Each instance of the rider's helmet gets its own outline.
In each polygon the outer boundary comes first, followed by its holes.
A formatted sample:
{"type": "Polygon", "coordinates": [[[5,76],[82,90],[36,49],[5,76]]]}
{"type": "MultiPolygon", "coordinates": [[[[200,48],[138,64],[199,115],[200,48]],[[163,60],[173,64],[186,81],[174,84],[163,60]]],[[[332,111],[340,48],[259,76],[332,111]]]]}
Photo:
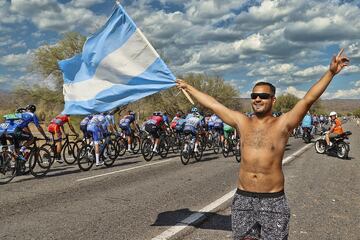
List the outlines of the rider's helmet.
{"type": "Polygon", "coordinates": [[[191,110],[192,113],[198,112],[198,109],[195,107],[194,106],[191,110]]]}
{"type": "Polygon", "coordinates": [[[27,105],[25,109],[33,113],[36,111],[36,106],[32,104],[28,104],[30,105],[27,105]]]}
{"type": "Polygon", "coordinates": [[[136,115],[134,114],[136,113],[131,110],[129,110],[128,113],[130,115],[136,115]]]}
{"type": "Polygon", "coordinates": [[[331,117],[332,116],[337,116],[337,113],[335,111],[331,111],[333,112],[330,112],[329,116],[331,117]]]}
{"type": "Polygon", "coordinates": [[[194,115],[192,116],[194,116],[198,118],[200,118],[201,114],[200,116],[200,113],[196,112],[192,114],[194,115]]]}
{"type": "Polygon", "coordinates": [[[176,115],[176,117],[181,117],[182,115],[182,113],[181,112],[177,112],[176,115]]]}

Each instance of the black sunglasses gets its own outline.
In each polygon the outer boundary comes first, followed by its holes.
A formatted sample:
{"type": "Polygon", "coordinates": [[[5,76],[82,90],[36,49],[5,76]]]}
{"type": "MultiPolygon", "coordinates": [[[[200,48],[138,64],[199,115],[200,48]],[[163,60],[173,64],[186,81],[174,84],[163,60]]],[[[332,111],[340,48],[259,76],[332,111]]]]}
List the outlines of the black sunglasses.
{"type": "Polygon", "coordinates": [[[268,93],[251,93],[251,99],[256,99],[257,97],[261,97],[259,98],[264,100],[267,99],[271,99],[269,98],[273,97],[273,95],[268,93]]]}

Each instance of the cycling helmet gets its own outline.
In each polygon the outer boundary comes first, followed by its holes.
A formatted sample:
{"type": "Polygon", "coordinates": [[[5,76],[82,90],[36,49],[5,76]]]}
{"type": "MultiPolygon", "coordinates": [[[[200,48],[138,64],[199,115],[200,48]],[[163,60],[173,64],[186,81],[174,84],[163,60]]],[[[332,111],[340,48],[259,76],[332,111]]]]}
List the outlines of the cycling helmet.
{"type": "Polygon", "coordinates": [[[128,115],[135,115],[135,112],[131,111],[127,112],[130,114],[128,115]]]}
{"type": "Polygon", "coordinates": [[[192,113],[197,112],[198,112],[198,109],[195,107],[194,106],[191,110],[192,113]]]}
{"type": "Polygon", "coordinates": [[[182,113],[181,112],[177,112],[176,115],[177,117],[181,117],[182,115],[182,113]]]}
{"type": "Polygon", "coordinates": [[[33,113],[36,111],[36,106],[32,104],[26,106],[26,110],[27,110],[33,113]]]}
{"type": "Polygon", "coordinates": [[[338,114],[334,111],[330,112],[329,116],[336,116],[338,114]]]}
{"type": "Polygon", "coordinates": [[[192,114],[194,115],[193,116],[197,117],[198,118],[201,116],[200,113],[196,112],[192,114]]]}
{"type": "Polygon", "coordinates": [[[26,111],[26,109],[21,107],[19,108],[17,108],[15,112],[16,113],[22,113],[26,111]]]}

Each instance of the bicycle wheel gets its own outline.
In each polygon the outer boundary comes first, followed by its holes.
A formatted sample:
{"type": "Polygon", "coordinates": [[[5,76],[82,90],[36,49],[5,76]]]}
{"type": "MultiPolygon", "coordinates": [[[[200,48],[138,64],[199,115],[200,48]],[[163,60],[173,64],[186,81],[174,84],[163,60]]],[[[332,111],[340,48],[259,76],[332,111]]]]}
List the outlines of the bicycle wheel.
{"type": "Polygon", "coordinates": [[[151,161],[152,158],[154,153],[153,153],[152,149],[153,151],[153,144],[151,139],[147,138],[148,139],[145,139],[142,145],[141,150],[142,156],[144,157],[145,161],[151,161]]]}
{"type": "Polygon", "coordinates": [[[87,144],[86,143],[79,151],[79,155],[78,153],[77,161],[78,165],[81,170],[86,171],[90,170],[93,165],[95,162],[95,151],[93,147],[91,145],[87,144]]]}
{"type": "Polygon", "coordinates": [[[41,148],[36,148],[31,150],[30,155],[28,160],[29,164],[30,172],[34,177],[42,177],[46,175],[49,171],[51,167],[51,156],[48,150],[40,147],[41,148]]]}
{"type": "Polygon", "coordinates": [[[53,164],[55,159],[54,147],[55,146],[48,143],[44,143],[46,144],[43,144],[39,147],[44,148],[50,153],[51,160],[51,164],[53,164]]]}
{"type": "Polygon", "coordinates": [[[190,145],[188,142],[185,142],[181,149],[180,156],[181,162],[185,165],[187,165],[189,161],[191,156],[191,152],[190,145]]]}
{"type": "Polygon", "coordinates": [[[222,152],[222,153],[225,158],[229,156],[230,149],[229,140],[226,140],[223,145],[222,152]]]}
{"type": "Polygon", "coordinates": [[[102,154],[103,160],[106,167],[109,167],[113,165],[118,154],[117,153],[117,147],[111,139],[107,144],[105,149],[104,152],[106,153],[107,157],[104,156],[104,154],[102,154]]]}
{"type": "Polygon", "coordinates": [[[216,152],[216,154],[220,152],[220,141],[217,137],[213,143],[213,150],[215,154],[216,152]]]}
{"type": "Polygon", "coordinates": [[[74,153],[75,144],[74,142],[70,142],[65,145],[64,146],[62,150],[62,157],[65,162],[70,165],[74,164],[76,161],[76,156],[75,158],[74,153]]]}
{"type": "Polygon", "coordinates": [[[169,151],[170,146],[169,145],[168,140],[165,138],[160,140],[159,149],[159,154],[161,158],[166,158],[169,151]]]}
{"type": "Polygon", "coordinates": [[[194,156],[196,161],[200,161],[202,159],[203,153],[203,148],[201,140],[198,144],[197,149],[199,151],[194,151],[194,156]]]}
{"type": "Polygon", "coordinates": [[[5,151],[0,154],[0,185],[5,184],[11,181],[16,175],[16,165],[17,161],[13,158],[10,152],[5,151]]]}
{"type": "Polygon", "coordinates": [[[137,154],[140,150],[141,144],[140,137],[136,136],[134,136],[132,140],[131,147],[132,150],[134,154],[137,154]]]}
{"type": "Polygon", "coordinates": [[[119,138],[117,141],[117,148],[118,156],[122,156],[126,153],[127,145],[126,141],[122,138],[119,138]]]}

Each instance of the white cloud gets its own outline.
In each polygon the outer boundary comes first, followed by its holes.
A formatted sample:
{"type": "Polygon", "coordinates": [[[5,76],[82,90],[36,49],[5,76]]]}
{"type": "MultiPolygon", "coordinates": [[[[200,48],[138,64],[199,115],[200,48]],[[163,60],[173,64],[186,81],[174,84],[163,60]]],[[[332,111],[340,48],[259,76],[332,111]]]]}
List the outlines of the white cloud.
{"type": "Polygon", "coordinates": [[[76,7],[79,7],[84,8],[89,7],[96,4],[100,4],[106,1],[107,0],[72,0],[71,3],[73,5],[76,7]]]}
{"type": "Polygon", "coordinates": [[[0,57],[0,65],[7,67],[8,71],[25,71],[27,66],[29,63],[30,62],[29,59],[31,56],[31,51],[29,50],[25,53],[15,54],[11,54],[3,56],[0,57]]]}
{"type": "Polygon", "coordinates": [[[299,77],[312,77],[320,75],[325,73],[329,68],[329,66],[317,65],[318,66],[311,67],[298,71],[294,73],[294,76],[299,77]]]}

